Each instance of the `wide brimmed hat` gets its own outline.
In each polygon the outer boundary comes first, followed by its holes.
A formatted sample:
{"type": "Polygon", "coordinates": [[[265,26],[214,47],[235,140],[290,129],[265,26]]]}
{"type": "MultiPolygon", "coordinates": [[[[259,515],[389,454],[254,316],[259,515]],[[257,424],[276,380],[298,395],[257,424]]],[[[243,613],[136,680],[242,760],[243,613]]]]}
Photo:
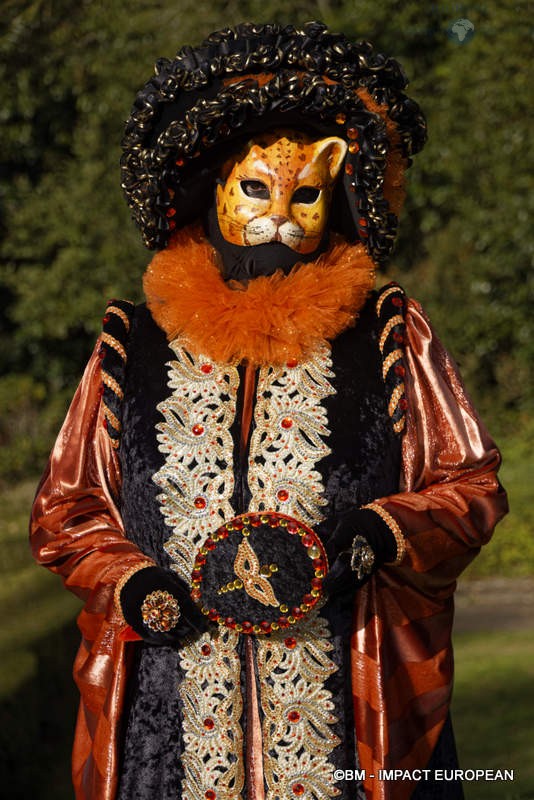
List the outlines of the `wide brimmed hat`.
{"type": "Polygon", "coordinates": [[[342,178],[333,201],[331,224],[350,241],[361,240],[376,263],[385,262],[393,246],[403,197],[403,175],[413,155],[422,149],[426,138],[426,123],[417,104],[403,93],[408,82],[398,62],[375,51],[369,42],[350,42],[344,35],[329,32],[323,24],[315,22],[297,28],[290,26],[245,24],[215,32],[197,48],[182,47],[175,59],[159,59],[155,74],[138,94],[125,130],[121,163],[123,191],[148,248],[164,249],[173,231],[197,219],[211,202],[215,175],[228,153],[254,134],[276,127],[303,129],[319,136],[338,135],[349,143],[342,178]]]}

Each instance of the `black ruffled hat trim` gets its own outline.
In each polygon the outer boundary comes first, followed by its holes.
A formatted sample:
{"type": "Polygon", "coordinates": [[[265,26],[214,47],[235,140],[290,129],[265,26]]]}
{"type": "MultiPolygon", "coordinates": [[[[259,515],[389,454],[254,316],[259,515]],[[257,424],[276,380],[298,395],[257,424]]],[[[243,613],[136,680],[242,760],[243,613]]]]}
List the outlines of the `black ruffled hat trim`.
{"type": "Polygon", "coordinates": [[[426,123],[417,104],[403,93],[407,80],[398,62],[375,51],[369,42],[351,42],[343,35],[329,32],[323,24],[314,22],[297,29],[292,26],[244,24],[213,33],[197,48],[184,47],[174,59],[158,59],[155,75],[138,94],[123,137],[122,188],[148,249],[164,249],[174,229],[197,219],[211,199],[214,171],[240,140],[272,127],[296,127],[325,135],[336,135],[359,144],[348,153],[343,180],[334,201],[333,225],[350,241],[361,240],[377,264],[387,260],[395,240],[398,218],[391,212],[382,192],[387,153],[391,147],[383,118],[367,109],[354,90],[364,88],[377,104],[387,106],[389,118],[395,123],[402,154],[407,160],[422,148],[426,139],[426,123]],[[253,75],[273,75],[267,82],[253,75]]]}

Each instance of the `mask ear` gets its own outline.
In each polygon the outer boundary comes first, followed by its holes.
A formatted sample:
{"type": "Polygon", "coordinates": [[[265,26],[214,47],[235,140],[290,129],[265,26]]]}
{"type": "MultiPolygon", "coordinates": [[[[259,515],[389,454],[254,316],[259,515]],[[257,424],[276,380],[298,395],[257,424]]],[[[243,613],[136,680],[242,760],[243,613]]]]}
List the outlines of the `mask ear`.
{"type": "Polygon", "coordinates": [[[347,151],[347,145],[345,141],[338,137],[329,137],[318,141],[315,145],[315,149],[313,161],[319,161],[326,160],[331,178],[336,178],[339,172],[347,151]]]}

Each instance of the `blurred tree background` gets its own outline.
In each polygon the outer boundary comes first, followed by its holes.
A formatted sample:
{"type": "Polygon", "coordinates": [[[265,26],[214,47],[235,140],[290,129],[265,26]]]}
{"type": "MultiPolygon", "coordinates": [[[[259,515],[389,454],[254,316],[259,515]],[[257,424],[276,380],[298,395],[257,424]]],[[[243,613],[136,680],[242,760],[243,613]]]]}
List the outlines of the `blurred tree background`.
{"type": "MultiPolygon", "coordinates": [[[[0,647],[0,749],[12,800],[33,797],[51,800],[71,798],[67,767],[76,698],[68,679],[77,638],[71,620],[79,603],[62,590],[58,579],[30,563],[25,530],[32,492],[97,334],[108,296],[141,300],[141,275],[151,255],[143,248],[120,192],[119,163],[122,126],[135,94],[150,75],[156,56],[171,56],[184,44],[196,44],[215,29],[247,20],[301,23],[316,18],[356,39],[366,39],[401,61],[411,81],[408,91],[421,104],[429,123],[429,141],[409,172],[409,192],[397,248],[388,273],[423,302],[443,340],[459,362],[468,386],[505,453],[503,480],[510,492],[513,512],[470,570],[477,574],[534,574],[532,475],[534,466],[533,305],[532,237],[528,226],[532,202],[532,151],[528,138],[532,103],[531,37],[528,0],[434,0],[226,0],[3,0],[0,21],[0,115],[3,129],[0,156],[0,561],[0,647]],[[447,32],[459,17],[474,24],[474,34],[462,44],[447,32]]],[[[493,767],[503,741],[531,742],[531,729],[514,719],[503,732],[502,718],[492,722],[484,715],[484,734],[477,738],[477,766],[493,767]]],[[[494,707],[503,686],[513,686],[517,676],[516,650],[491,693],[487,690],[476,708],[494,707]]],[[[487,784],[469,786],[469,799],[488,800],[487,784]]],[[[466,741],[473,741],[468,721],[458,728],[466,741]]],[[[524,764],[523,750],[515,748],[516,764],[524,764]]],[[[526,663],[532,664],[531,652],[521,650],[526,663]]]]}
{"type": "Polygon", "coordinates": [[[410,189],[400,237],[390,272],[424,303],[442,337],[461,365],[467,383],[493,429],[517,428],[527,418],[534,402],[531,365],[534,356],[532,243],[528,226],[532,166],[528,114],[532,97],[526,65],[530,56],[526,3],[495,0],[477,3],[325,0],[310,3],[299,0],[180,1],[153,3],[142,0],[34,0],[5,0],[0,33],[0,104],[3,129],[1,162],[0,371],[0,478],[18,480],[42,464],[98,330],[108,295],[139,299],[140,277],[148,259],[120,192],[118,166],[122,126],[135,93],[150,74],[156,55],[172,55],[184,43],[197,43],[213,29],[247,19],[302,22],[315,17],[355,38],[366,38],[401,61],[411,79],[410,92],[421,103],[429,122],[430,141],[410,171],[410,189]],[[469,18],[476,32],[463,46],[447,35],[447,29],[457,17],[469,18]]]}

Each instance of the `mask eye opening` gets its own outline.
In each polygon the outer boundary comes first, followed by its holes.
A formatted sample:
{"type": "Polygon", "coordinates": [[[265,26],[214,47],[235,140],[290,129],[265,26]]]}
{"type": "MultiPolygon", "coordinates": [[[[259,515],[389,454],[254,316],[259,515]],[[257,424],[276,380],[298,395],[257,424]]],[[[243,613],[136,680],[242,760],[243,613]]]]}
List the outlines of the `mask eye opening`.
{"type": "Polygon", "coordinates": [[[257,199],[268,200],[270,197],[269,189],[264,182],[256,180],[241,180],[240,185],[241,189],[246,196],[257,199]]]}
{"type": "Polygon", "coordinates": [[[316,202],[320,195],[320,188],[309,186],[301,186],[294,192],[291,203],[312,204],[316,202]]]}

